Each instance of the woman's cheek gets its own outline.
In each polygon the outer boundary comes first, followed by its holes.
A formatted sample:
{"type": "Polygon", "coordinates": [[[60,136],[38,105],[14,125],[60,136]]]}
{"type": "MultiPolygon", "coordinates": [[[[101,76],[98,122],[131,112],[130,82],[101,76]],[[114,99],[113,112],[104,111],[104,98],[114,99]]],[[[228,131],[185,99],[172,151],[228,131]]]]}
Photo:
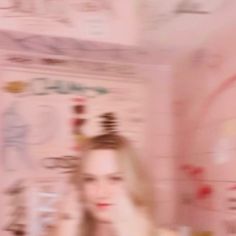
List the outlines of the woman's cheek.
{"type": "Polygon", "coordinates": [[[125,185],[122,183],[115,183],[117,184],[113,184],[111,187],[111,192],[113,196],[114,197],[119,196],[121,192],[125,192],[126,190],[125,185]]]}
{"type": "Polygon", "coordinates": [[[96,197],[96,190],[95,186],[91,184],[88,184],[84,186],[84,194],[85,200],[91,202],[89,201],[93,202],[93,201],[96,197]]]}

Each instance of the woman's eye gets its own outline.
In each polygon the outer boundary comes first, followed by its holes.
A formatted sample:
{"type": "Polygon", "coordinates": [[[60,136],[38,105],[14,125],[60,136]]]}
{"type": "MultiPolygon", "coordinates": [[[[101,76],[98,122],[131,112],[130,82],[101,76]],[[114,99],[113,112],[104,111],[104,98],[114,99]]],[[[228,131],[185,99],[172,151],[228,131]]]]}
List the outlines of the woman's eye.
{"type": "Polygon", "coordinates": [[[96,181],[95,180],[95,178],[91,177],[87,177],[83,178],[83,181],[89,183],[96,181]]]}
{"type": "Polygon", "coordinates": [[[122,181],[122,177],[120,176],[115,176],[111,177],[112,182],[113,181],[116,182],[122,181]]]}

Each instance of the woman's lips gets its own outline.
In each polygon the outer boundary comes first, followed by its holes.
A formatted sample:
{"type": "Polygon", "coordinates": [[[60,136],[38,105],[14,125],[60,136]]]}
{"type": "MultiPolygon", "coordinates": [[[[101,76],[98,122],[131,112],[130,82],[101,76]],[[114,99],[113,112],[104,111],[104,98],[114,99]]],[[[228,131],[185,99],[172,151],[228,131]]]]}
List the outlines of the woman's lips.
{"type": "Polygon", "coordinates": [[[105,209],[112,205],[113,204],[107,203],[98,203],[97,202],[96,207],[100,209],[105,209]]]}

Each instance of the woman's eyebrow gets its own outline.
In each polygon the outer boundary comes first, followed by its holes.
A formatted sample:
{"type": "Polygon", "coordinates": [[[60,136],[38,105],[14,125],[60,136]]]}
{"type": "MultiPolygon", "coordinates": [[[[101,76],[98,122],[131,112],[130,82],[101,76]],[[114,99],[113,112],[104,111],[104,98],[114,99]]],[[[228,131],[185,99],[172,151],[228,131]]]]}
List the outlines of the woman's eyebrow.
{"type": "Polygon", "coordinates": [[[118,175],[122,175],[122,172],[112,172],[114,173],[109,173],[108,176],[118,175]]]}
{"type": "Polygon", "coordinates": [[[83,176],[94,176],[94,174],[88,173],[82,173],[83,176]]]}
{"type": "MultiPolygon", "coordinates": [[[[115,176],[119,175],[122,175],[122,172],[111,172],[103,175],[106,176],[112,176],[117,175],[115,176]]],[[[82,176],[93,177],[97,175],[90,173],[82,173],[82,176]]]]}

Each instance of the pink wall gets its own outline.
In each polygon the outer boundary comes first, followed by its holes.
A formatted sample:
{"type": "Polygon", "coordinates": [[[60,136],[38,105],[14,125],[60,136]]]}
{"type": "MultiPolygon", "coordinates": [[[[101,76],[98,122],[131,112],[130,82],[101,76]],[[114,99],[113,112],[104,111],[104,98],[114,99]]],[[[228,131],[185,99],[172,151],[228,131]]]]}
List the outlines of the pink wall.
{"type": "MultiPolygon", "coordinates": [[[[235,70],[236,62],[235,49],[235,9],[226,8],[216,14],[211,18],[192,18],[188,16],[180,17],[171,25],[161,28],[151,41],[160,43],[159,47],[169,55],[165,57],[153,48],[147,51],[135,48],[109,44],[114,43],[133,45],[138,42],[137,12],[133,6],[136,1],[129,1],[124,13],[122,1],[117,4],[117,17],[108,31],[103,17],[98,17],[99,26],[91,24],[91,14],[87,22],[83,22],[83,26],[91,31],[86,33],[85,31],[78,32],[82,27],[76,23],[77,16],[71,4],[68,12],[74,12],[72,16],[72,28],[55,18],[50,17],[44,21],[39,15],[29,25],[30,17],[24,14],[20,21],[11,10],[7,12],[12,18],[6,17],[4,12],[0,11],[2,21],[0,28],[7,31],[0,31],[0,45],[2,49],[14,50],[24,52],[23,45],[31,45],[28,52],[34,54],[40,53],[40,56],[58,54],[62,57],[85,58],[89,60],[117,61],[121,62],[146,64],[162,64],[164,60],[168,66],[150,66],[142,71],[142,77],[147,79],[150,93],[147,112],[149,116],[148,122],[147,149],[146,157],[149,162],[155,181],[158,225],[169,227],[180,225],[186,225],[191,227],[196,231],[213,231],[215,236],[226,236],[230,235],[229,229],[236,231],[236,200],[236,160],[234,159],[236,147],[236,106],[234,101],[236,97],[236,77],[235,70]],[[100,43],[76,42],[71,39],[65,39],[63,36],[89,40],[95,40],[106,43],[100,43]],[[42,34],[47,35],[59,36],[58,40],[45,36],[29,37],[31,33],[38,33],[38,29],[42,29],[42,34]],[[22,33],[7,32],[8,29],[15,30],[21,29],[22,33]],[[177,50],[179,57],[175,58],[177,50]],[[193,20],[196,25],[192,27],[193,20]],[[128,17],[129,21],[124,24],[128,17]]],[[[122,80],[126,78],[122,70],[120,70],[122,80]]],[[[40,62],[36,55],[33,60],[40,62]]],[[[1,53],[1,58],[5,58],[5,54],[1,53]]],[[[92,73],[98,73],[96,67],[92,73]]],[[[150,37],[147,32],[144,37],[150,37]]]]}
{"type": "Polygon", "coordinates": [[[175,141],[174,124],[173,95],[173,80],[172,67],[168,65],[160,65],[152,68],[149,72],[150,84],[149,83],[150,88],[149,119],[149,134],[148,139],[150,150],[149,158],[151,158],[151,166],[153,171],[155,191],[156,191],[157,219],[159,225],[166,227],[171,228],[176,226],[176,190],[175,186],[176,182],[175,173],[175,141]]]}
{"type": "MultiPolygon", "coordinates": [[[[28,235],[38,236],[45,226],[38,223],[42,218],[39,209],[50,209],[45,206],[48,200],[42,201],[42,195],[50,195],[49,190],[56,194],[57,204],[63,202],[62,207],[54,207],[59,211],[66,212],[72,220],[60,224],[60,231],[63,235],[76,229],[79,216],[79,208],[75,190],[68,179],[63,173],[61,167],[48,168],[43,165],[44,161],[51,157],[59,158],[77,155],[78,151],[74,149],[74,136],[72,132],[71,120],[75,115],[72,108],[75,100],[80,100],[85,106],[87,111],[85,115],[89,122],[82,130],[88,135],[92,135],[98,132],[98,115],[109,110],[118,114],[120,125],[119,130],[126,136],[135,143],[138,150],[143,150],[143,145],[149,144],[144,157],[153,169],[158,209],[157,209],[159,224],[171,227],[175,220],[175,195],[173,170],[174,164],[172,123],[172,79],[171,68],[167,66],[148,66],[123,61],[123,63],[106,62],[96,59],[88,53],[83,53],[84,57],[88,56],[89,60],[85,60],[47,54],[32,53],[33,49],[37,49],[40,45],[35,43],[27,53],[23,50],[14,51],[6,50],[1,51],[1,83],[2,93],[1,110],[2,114],[1,131],[2,147],[7,147],[8,138],[16,143],[20,140],[27,145],[27,149],[30,155],[20,159],[22,153],[11,149],[10,154],[2,156],[10,161],[10,171],[5,165],[1,165],[0,171],[2,192],[0,196],[0,203],[3,207],[0,216],[1,235],[13,235],[4,229],[11,221],[19,223],[19,219],[26,226],[28,235]],[[53,80],[61,81],[65,85],[70,82],[79,83],[82,88],[91,88],[95,85],[107,89],[108,94],[99,96],[89,93],[78,94],[70,93],[61,93],[60,85],[54,83],[53,80]],[[26,189],[22,198],[15,200],[15,205],[8,204],[14,196],[5,193],[8,188],[23,178],[23,184],[26,189]],[[38,118],[42,116],[39,107],[52,107],[51,120],[49,126],[36,126],[44,123],[39,122],[38,118]],[[12,213],[14,209],[18,208],[21,203],[26,209],[26,216],[15,219],[12,213]],[[17,128],[25,131],[25,126],[30,127],[27,136],[31,142],[26,142],[23,135],[20,139],[15,133],[17,128]],[[50,140],[42,142],[34,141],[52,129],[54,135],[49,135],[50,140]],[[16,82],[25,85],[16,94],[11,86],[16,82]],[[33,84],[39,78],[47,78],[49,86],[45,83],[33,84]],[[152,90],[148,91],[150,101],[146,107],[146,93],[149,85],[152,90]],[[49,60],[60,60],[61,64],[42,63],[49,60]],[[149,131],[151,136],[146,135],[146,123],[151,124],[149,131]],[[25,165],[29,160],[33,162],[33,168],[25,165]],[[147,119],[147,111],[152,119],[147,119]],[[15,123],[16,115],[18,123],[15,123]],[[53,125],[58,125],[57,129],[53,125]]],[[[136,57],[137,49],[130,48],[127,54],[122,55],[130,60],[134,59],[142,59],[136,57]]],[[[102,52],[102,46],[98,44],[96,49],[101,49],[100,53],[105,57],[110,57],[110,52],[102,52]]],[[[82,46],[87,42],[80,42],[82,46]]],[[[23,46],[16,43],[16,47],[23,46]]],[[[111,47],[111,51],[116,51],[111,47]]]]}
{"type": "Polygon", "coordinates": [[[177,151],[178,161],[178,175],[179,202],[178,215],[181,215],[180,223],[192,226],[197,231],[211,231],[217,236],[223,236],[231,235],[230,229],[234,231],[236,224],[236,218],[235,203],[236,193],[235,189],[236,181],[235,167],[236,163],[235,155],[236,139],[236,111],[235,107],[236,91],[236,82],[235,67],[236,63],[235,50],[235,43],[236,35],[234,34],[235,24],[228,22],[229,24],[211,34],[202,46],[200,50],[192,50],[178,65],[176,71],[176,95],[178,98],[180,106],[178,110],[180,115],[177,118],[177,137],[178,147],[177,151]]]}

